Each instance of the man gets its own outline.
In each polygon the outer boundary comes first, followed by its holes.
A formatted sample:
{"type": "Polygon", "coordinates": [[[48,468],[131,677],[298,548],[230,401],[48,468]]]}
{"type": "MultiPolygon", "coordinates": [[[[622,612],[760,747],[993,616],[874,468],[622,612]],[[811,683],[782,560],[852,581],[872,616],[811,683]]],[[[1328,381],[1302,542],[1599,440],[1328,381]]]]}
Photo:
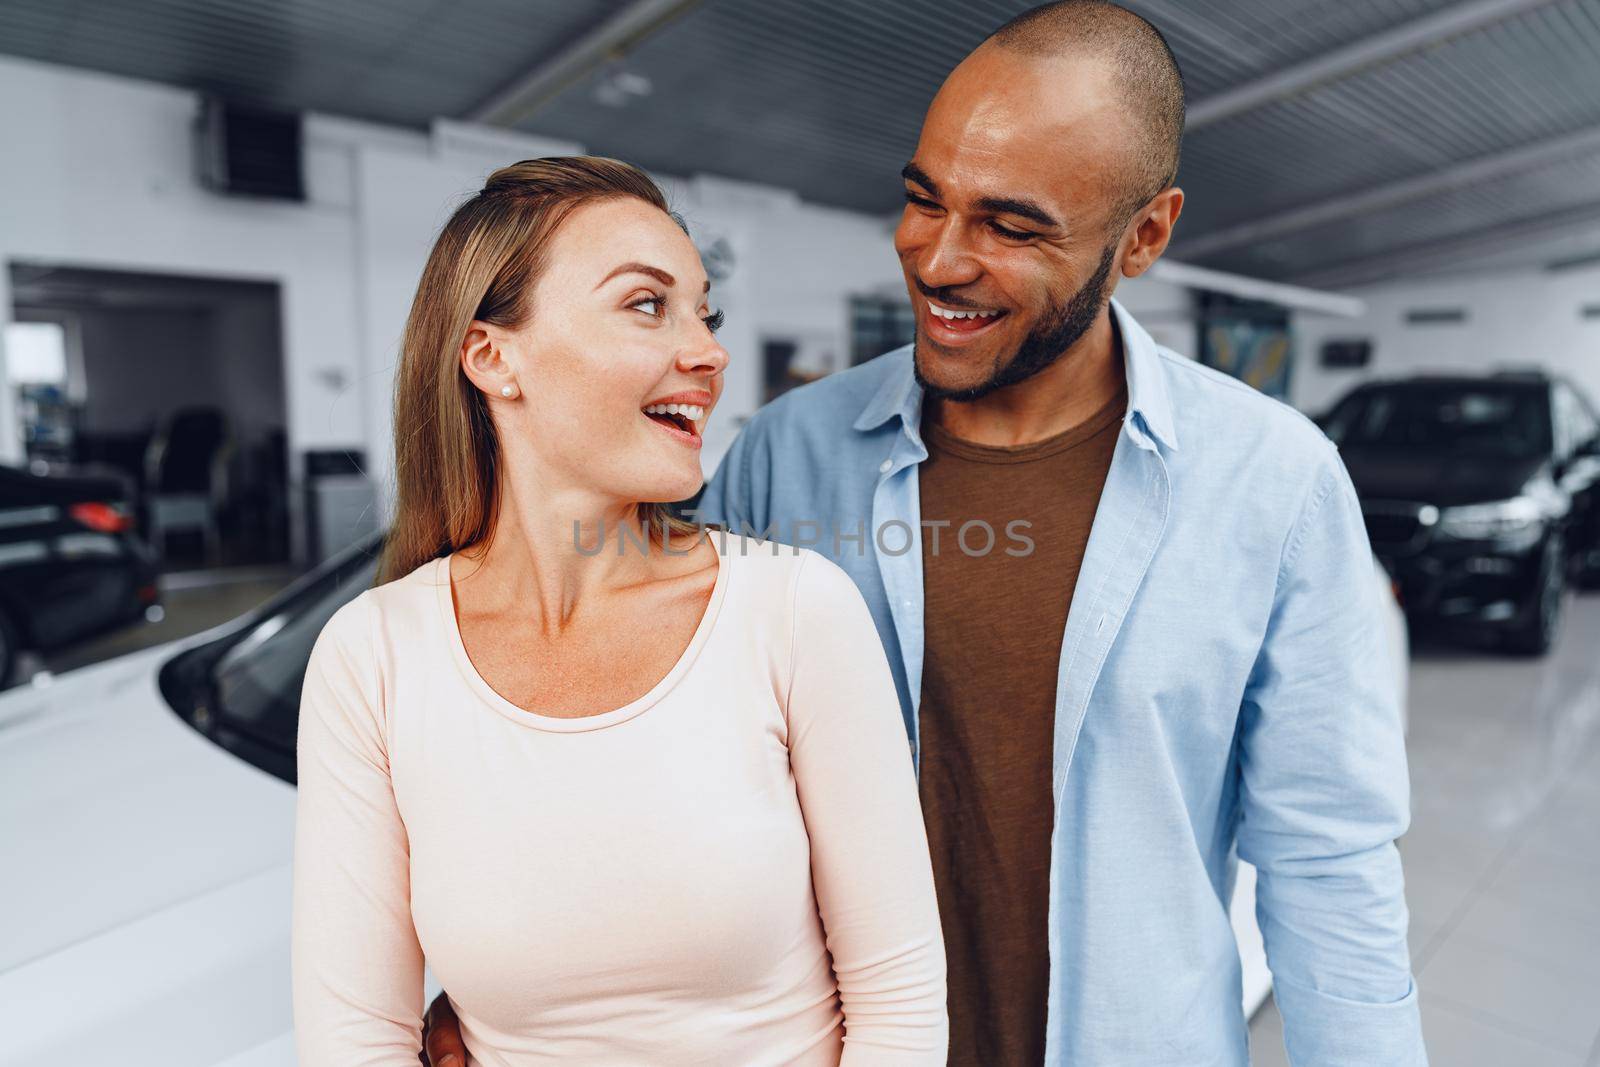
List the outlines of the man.
{"type": "MultiPolygon", "coordinates": [[[[848,570],[868,600],[895,673],[927,819],[949,963],[952,1064],[1247,1065],[1239,961],[1228,918],[1235,853],[1258,867],[1258,910],[1293,1063],[1393,1067],[1426,1063],[1405,937],[1407,919],[1395,840],[1407,827],[1407,777],[1398,712],[1385,688],[1370,559],[1356,498],[1333,446],[1303,417],[1239,384],[1161,349],[1110,296],[1118,278],[1141,275],[1164,250],[1184,200],[1174,181],[1183,117],[1183,83],[1165,41],[1144,19],[1106,3],[1078,0],[1036,8],[1005,25],[954,70],[932,104],[904,178],[907,203],[895,240],[917,316],[916,344],[786,395],[753,416],[705,491],[700,518],[817,548],[848,570]]],[[[430,1049],[456,1039],[447,1012],[436,1016],[430,1049]]]]}

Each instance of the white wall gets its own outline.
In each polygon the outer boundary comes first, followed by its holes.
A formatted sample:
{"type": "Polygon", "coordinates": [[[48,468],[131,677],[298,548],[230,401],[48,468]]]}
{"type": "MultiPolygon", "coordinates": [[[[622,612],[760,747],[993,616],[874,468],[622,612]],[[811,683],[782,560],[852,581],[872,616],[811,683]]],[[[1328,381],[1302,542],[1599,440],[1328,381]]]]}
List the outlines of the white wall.
{"type": "Polygon", "coordinates": [[[1600,319],[1582,319],[1582,306],[1600,304],[1600,269],[1552,273],[1531,271],[1510,274],[1470,275],[1352,290],[1367,303],[1367,313],[1361,318],[1344,320],[1302,315],[1295,316],[1297,357],[1291,392],[1296,406],[1313,413],[1324,410],[1353,386],[1372,376],[1399,376],[1434,370],[1483,372],[1505,367],[1537,365],[1567,374],[1600,403],[1600,319]],[[1318,366],[1318,352],[1324,339],[1371,338],[1375,345],[1370,366],[1361,369],[1331,370],[1318,366]],[[1404,320],[1407,310],[1465,307],[1468,316],[1463,324],[1411,325],[1404,320]]]}

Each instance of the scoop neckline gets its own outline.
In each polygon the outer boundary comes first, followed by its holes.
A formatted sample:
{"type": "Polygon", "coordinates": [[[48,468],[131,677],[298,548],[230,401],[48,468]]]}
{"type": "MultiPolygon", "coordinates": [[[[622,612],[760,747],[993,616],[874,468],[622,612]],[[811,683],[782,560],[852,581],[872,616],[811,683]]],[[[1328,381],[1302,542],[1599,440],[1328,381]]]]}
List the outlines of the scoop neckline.
{"type": "Polygon", "coordinates": [[[718,570],[709,600],[689,642],[672,667],[646,693],[622,706],[594,714],[572,718],[547,715],[522,708],[503,696],[484,679],[470,659],[457,621],[449,566],[453,553],[435,559],[434,566],[436,596],[452,657],[465,680],[478,697],[503,716],[522,726],[551,732],[568,733],[589,732],[624,723],[643,713],[669,693],[689,670],[707,641],[718,617],[729,580],[730,563],[722,530],[708,529],[718,561],[718,570]]]}

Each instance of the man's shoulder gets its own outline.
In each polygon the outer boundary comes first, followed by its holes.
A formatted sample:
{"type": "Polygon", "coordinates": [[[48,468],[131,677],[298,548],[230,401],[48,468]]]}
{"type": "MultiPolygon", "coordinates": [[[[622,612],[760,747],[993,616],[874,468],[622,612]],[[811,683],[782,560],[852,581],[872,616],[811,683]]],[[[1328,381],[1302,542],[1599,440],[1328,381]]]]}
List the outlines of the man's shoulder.
{"type": "Polygon", "coordinates": [[[1166,381],[1180,449],[1200,461],[1229,465],[1245,461],[1307,470],[1337,461],[1337,449],[1315,422],[1290,405],[1220,371],[1158,345],[1157,352],[1166,381]]]}
{"type": "Polygon", "coordinates": [[[908,345],[885,353],[866,362],[828,375],[790,390],[761,408],[750,418],[745,431],[780,435],[821,432],[835,440],[840,432],[851,429],[864,410],[892,382],[909,377],[912,348],[908,345]]]}

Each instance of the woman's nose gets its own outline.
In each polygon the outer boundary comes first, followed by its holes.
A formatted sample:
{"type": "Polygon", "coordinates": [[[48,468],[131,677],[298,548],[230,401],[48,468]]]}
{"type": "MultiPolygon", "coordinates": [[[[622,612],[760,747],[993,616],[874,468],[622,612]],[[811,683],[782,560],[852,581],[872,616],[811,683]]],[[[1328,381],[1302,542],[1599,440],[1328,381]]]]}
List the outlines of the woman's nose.
{"type": "Polygon", "coordinates": [[[695,372],[716,374],[721,372],[729,362],[729,354],[711,333],[700,326],[701,336],[680,349],[677,362],[679,370],[686,372],[695,372]]]}

